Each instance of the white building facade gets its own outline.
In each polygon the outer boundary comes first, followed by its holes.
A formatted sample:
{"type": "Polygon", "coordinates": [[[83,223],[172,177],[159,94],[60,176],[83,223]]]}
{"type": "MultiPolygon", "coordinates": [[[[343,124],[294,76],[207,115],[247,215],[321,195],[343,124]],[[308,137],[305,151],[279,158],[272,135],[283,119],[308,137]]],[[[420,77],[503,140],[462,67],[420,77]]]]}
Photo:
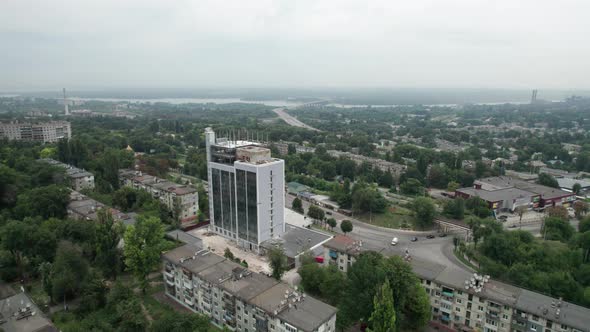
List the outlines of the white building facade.
{"type": "Polygon", "coordinates": [[[208,127],[206,134],[209,188],[210,228],[213,232],[234,241],[242,248],[258,252],[260,243],[273,238],[279,237],[285,232],[284,217],[284,190],[285,186],[284,177],[284,161],[271,157],[270,150],[248,141],[230,141],[224,138],[217,139],[214,132],[208,127]]]}
{"type": "Polygon", "coordinates": [[[54,143],[62,139],[67,139],[71,138],[71,126],[69,122],[65,121],[54,121],[34,123],[13,121],[9,123],[0,123],[0,138],[5,138],[9,140],[28,141],[33,141],[47,143],[54,143]]]}

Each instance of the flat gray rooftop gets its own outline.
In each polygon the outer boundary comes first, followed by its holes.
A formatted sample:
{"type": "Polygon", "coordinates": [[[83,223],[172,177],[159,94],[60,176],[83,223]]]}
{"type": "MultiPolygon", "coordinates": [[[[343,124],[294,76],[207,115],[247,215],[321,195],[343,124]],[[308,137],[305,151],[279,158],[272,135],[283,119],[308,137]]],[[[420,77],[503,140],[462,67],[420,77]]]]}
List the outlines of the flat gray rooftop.
{"type": "MultiPolygon", "coordinates": [[[[510,306],[525,312],[533,314],[553,321],[562,324],[570,326],[582,331],[588,331],[590,319],[590,309],[567,302],[561,302],[559,317],[556,313],[558,299],[491,279],[485,285],[481,293],[478,295],[496,303],[510,306]]],[[[464,271],[457,270],[435,263],[414,259],[411,263],[413,270],[419,278],[432,281],[448,287],[472,294],[473,290],[465,291],[464,282],[473,275],[464,271]]]]}
{"type": "Polygon", "coordinates": [[[0,300],[0,330],[7,332],[18,332],[41,331],[45,331],[49,332],[58,331],[49,319],[45,317],[36,305],[25,293],[19,293],[10,297],[0,300]]]}
{"type": "Polygon", "coordinates": [[[287,256],[293,258],[300,254],[304,251],[323,243],[331,238],[331,235],[323,233],[313,230],[285,223],[285,233],[278,239],[267,240],[261,244],[262,247],[267,249],[277,245],[281,245],[287,256]]]}
{"type": "Polygon", "coordinates": [[[169,231],[166,235],[168,238],[182,242],[182,243],[194,245],[202,249],[203,245],[203,244],[201,239],[192,235],[181,230],[171,230],[173,231],[169,231]]]}

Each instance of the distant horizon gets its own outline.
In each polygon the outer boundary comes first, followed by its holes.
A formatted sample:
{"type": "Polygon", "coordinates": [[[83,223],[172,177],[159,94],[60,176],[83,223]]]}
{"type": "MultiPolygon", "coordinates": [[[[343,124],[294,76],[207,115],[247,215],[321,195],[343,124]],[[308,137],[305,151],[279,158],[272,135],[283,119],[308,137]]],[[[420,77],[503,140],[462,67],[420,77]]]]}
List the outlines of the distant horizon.
{"type": "MultiPolygon", "coordinates": [[[[266,104],[279,105],[268,101],[294,101],[300,102],[316,100],[324,100],[334,104],[355,105],[401,105],[424,104],[435,105],[477,103],[485,104],[502,103],[525,103],[530,101],[532,89],[451,88],[277,88],[210,88],[114,88],[92,89],[67,89],[67,97],[95,100],[106,99],[113,99],[118,101],[133,100],[157,101],[179,103],[177,99],[187,99],[185,103],[213,102],[225,99],[237,99],[231,102],[250,101],[270,102],[266,104]],[[211,99],[201,101],[198,99],[211,99]]],[[[576,89],[538,89],[537,100],[560,101],[573,95],[584,96],[590,96],[590,90],[576,89]]],[[[59,99],[63,98],[61,89],[18,91],[0,91],[0,94],[59,99]]]]}

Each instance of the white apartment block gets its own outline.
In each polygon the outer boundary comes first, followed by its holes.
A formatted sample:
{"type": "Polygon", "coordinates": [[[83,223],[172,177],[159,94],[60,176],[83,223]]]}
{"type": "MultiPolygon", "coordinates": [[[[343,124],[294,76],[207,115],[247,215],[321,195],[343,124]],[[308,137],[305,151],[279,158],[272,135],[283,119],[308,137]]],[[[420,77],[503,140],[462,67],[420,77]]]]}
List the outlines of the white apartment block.
{"type": "Polygon", "coordinates": [[[248,270],[234,262],[193,245],[186,245],[162,254],[165,294],[192,311],[210,317],[213,324],[221,328],[225,327],[232,331],[249,332],[335,332],[336,308],[296,291],[285,284],[263,275],[248,270]]]}
{"type": "Polygon", "coordinates": [[[64,138],[68,139],[71,138],[71,127],[69,122],[63,121],[53,121],[33,123],[13,121],[8,123],[0,123],[0,138],[5,138],[9,140],[28,141],[32,141],[46,143],[54,143],[64,138]]]}
{"type": "Polygon", "coordinates": [[[119,177],[121,184],[148,192],[155,198],[162,202],[173,214],[175,218],[177,218],[182,222],[189,222],[198,218],[198,193],[196,189],[186,185],[182,185],[137,171],[127,169],[123,169],[119,171],[119,177]]]}
{"type": "Polygon", "coordinates": [[[437,264],[413,259],[411,263],[414,271],[421,280],[423,286],[431,299],[432,315],[431,325],[447,331],[518,332],[590,332],[590,309],[494,280],[490,279],[486,282],[477,281],[479,287],[469,287],[477,278],[472,274],[462,270],[458,270],[437,264]]]}
{"type": "Polygon", "coordinates": [[[232,141],[225,138],[217,138],[211,127],[206,129],[206,136],[209,188],[210,229],[216,233],[235,242],[244,249],[259,252],[261,243],[267,240],[279,237],[285,232],[284,215],[285,188],[284,173],[284,160],[272,158],[270,150],[252,142],[238,140],[232,141]]]}
{"type": "MultiPolygon", "coordinates": [[[[410,263],[414,272],[420,280],[430,299],[431,309],[431,326],[440,331],[481,332],[590,332],[590,309],[484,277],[480,279],[469,272],[413,258],[410,263]]],[[[353,240],[344,236],[338,236],[324,244],[324,266],[335,265],[344,272],[350,268],[362,250],[353,240]]]]}
{"type": "Polygon", "coordinates": [[[46,158],[44,159],[40,159],[40,161],[48,164],[54,166],[60,167],[65,169],[65,173],[70,183],[70,187],[76,191],[80,191],[84,189],[94,189],[95,185],[95,180],[93,174],[89,172],[71,165],[63,163],[53,159],[46,158]]]}

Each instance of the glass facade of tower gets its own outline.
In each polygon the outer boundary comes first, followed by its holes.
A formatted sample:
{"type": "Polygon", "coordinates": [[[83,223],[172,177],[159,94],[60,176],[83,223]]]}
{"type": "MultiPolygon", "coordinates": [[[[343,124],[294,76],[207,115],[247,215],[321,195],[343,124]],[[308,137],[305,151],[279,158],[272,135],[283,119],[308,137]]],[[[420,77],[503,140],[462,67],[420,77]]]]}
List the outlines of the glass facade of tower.
{"type": "Polygon", "coordinates": [[[233,173],[217,169],[212,169],[212,185],[211,187],[213,199],[214,224],[218,227],[222,228],[225,235],[235,234],[236,217],[235,196],[235,181],[233,173]]]}
{"type": "Polygon", "coordinates": [[[237,169],[236,172],[236,183],[237,193],[238,237],[249,242],[256,243],[258,238],[257,205],[257,190],[256,173],[246,171],[237,169]]]}

